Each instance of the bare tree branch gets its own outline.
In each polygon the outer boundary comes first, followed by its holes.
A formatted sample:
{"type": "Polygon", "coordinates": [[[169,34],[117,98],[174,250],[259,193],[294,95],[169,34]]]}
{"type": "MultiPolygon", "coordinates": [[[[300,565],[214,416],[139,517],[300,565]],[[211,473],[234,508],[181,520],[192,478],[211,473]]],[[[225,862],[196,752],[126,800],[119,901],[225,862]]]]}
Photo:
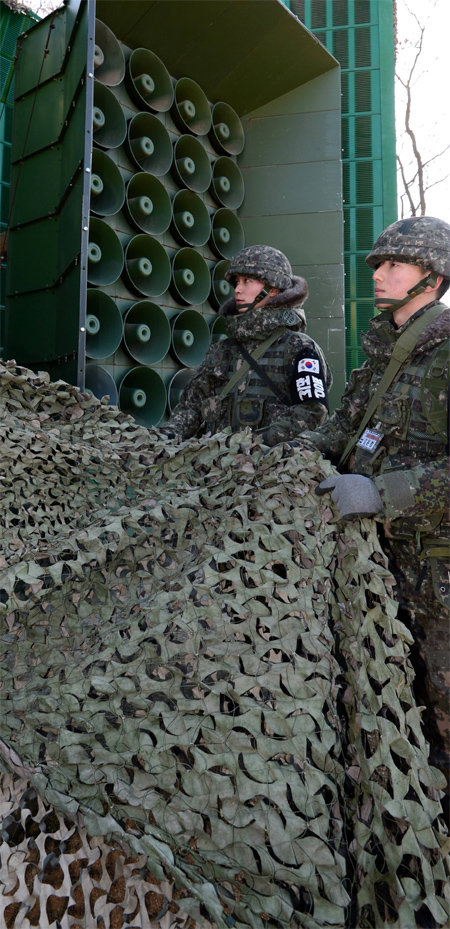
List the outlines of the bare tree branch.
{"type": "Polygon", "coordinates": [[[426,167],[437,160],[448,151],[450,150],[450,142],[442,151],[435,155],[434,155],[429,159],[423,162],[423,166],[426,167]]]}
{"type": "MultiPolygon", "coordinates": [[[[425,215],[425,201],[424,180],[423,165],[415,133],[411,123],[411,115],[412,93],[411,89],[415,69],[419,61],[423,45],[424,28],[418,22],[419,28],[419,39],[416,52],[407,79],[403,80],[397,72],[397,77],[404,88],[406,92],[405,130],[411,142],[413,152],[417,167],[417,177],[419,189],[419,203],[421,215],[425,215]]],[[[417,22],[417,17],[413,15],[417,22]]]]}
{"type": "Polygon", "coordinates": [[[25,13],[32,12],[42,18],[52,12],[58,7],[63,5],[64,0],[1,0],[15,12],[25,13]]]}
{"type": "Polygon", "coordinates": [[[403,130],[398,138],[407,137],[411,148],[411,160],[403,153],[397,155],[398,172],[403,191],[400,195],[400,202],[403,208],[407,203],[412,215],[424,215],[426,211],[427,192],[442,181],[436,180],[430,183],[430,167],[435,168],[438,160],[450,150],[450,143],[437,153],[429,157],[425,157],[413,116],[413,106],[415,89],[423,74],[422,64],[424,51],[424,39],[427,22],[421,22],[418,15],[406,4],[404,4],[413,26],[414,35],[409,34],[406,39],[400,40],[398,26],[399,0],[395,0],[394,7],[395,41],[395,77],[397,84],[403,89],[404,107],[402,113],[403,130]],[[400,54],[400,50],[410,53],[408,68],[402,72],[404,56],[400,54]]]}
{"type": "Polygon", "coordinates": [[[429,190],[437,186],[450,178],[450,173],[448,173],[448,174],[441,178],[433,182],[428,184],[427,190],[429,190]]]}
{"type": "MultiPolygon", "coordinates": [[[[404,191],[404,195],[402,195],[401,200],[403,205],[403,196],[406,195],[410,205],[410,215],[416,215],[413,200],[412,200],[410,183],[406,179],[404,168],[401,159],[399,155],[397,155],[397,161],[400,171],[403,183],[404,191]]],[[[403,212],[402,217],[403,219],[403,212]]]]}

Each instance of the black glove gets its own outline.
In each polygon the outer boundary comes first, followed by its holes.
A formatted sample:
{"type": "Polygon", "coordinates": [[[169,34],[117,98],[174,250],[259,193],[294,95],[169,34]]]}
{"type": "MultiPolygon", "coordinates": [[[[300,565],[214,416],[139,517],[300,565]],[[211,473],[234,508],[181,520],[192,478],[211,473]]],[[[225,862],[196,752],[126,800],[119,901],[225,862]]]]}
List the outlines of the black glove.
{"type": "Polygon", "coordinates": [[[331,497],[336,503],[341,519],[351,519],[361,517],[373,516],[383,510],[382,500],[375,484],[370,478],[357,474],[346,474],[328,478],[320,483],[315,489],[315,493],[320,496],[332,490],[331,497]]]}
{"type": "Polygon", "coordinates": [[[273,429],[271,425],[258,430],[254,430],[254,434],[261,438],[262,443],[270,447],[273,447],[280,444],[284,444],[283,432],[278,429],[273,429]]]}
{"type": "Polygon", "coordinates": [[[171,441],[177,439],[177,435],[172,429],[162,426],[161,428],[156,430],[157,433],[160,440],[163,438],[167,439],[171,441]]]}

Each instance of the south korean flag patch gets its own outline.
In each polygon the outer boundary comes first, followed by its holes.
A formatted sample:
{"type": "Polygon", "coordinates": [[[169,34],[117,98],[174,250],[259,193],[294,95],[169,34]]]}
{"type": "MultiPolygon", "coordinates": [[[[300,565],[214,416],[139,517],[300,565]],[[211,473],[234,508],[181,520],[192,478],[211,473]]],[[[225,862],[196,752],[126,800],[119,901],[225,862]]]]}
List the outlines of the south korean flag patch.
{"type": "Polygon", "coordinates": [[[303,372],[305,371],[310,373],[319,374],[320,372],[320,361],[316,358],[300,358],[297,363],[297,373],[303,372]]]}
{"type": "Polygon", "coordinates": [[[305,346],[304,350],[297,355],[294,370],[295,372],[292,383],[292,400],[294,404],[319,401],[328,409],[328,394],[326,378],[323,364],[319,354],[316,354],[313,346],[305,346]]]}

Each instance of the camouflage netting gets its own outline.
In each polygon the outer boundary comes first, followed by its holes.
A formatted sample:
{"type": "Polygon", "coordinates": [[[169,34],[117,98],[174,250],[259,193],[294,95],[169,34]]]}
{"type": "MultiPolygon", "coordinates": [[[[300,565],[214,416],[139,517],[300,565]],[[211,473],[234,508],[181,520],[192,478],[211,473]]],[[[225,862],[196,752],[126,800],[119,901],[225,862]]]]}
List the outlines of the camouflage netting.
{"type": "Polygon", "coordinates": [[[247,433],[219,435],[171,447],[124,415],[89,396],[9,363],[0,367],[1,440],[3,485],[0,593],[3,623],[1,662],[2,840],[0,847],[0,923],[10,927],[205,927],[388,927],[443,926],[448,921],[447,844],[440,803],[442,776],[429,766],[417,708],[412,697],[407,631],[397,619],[391,579],[371,520],[339,526],[332,508],[313,492],[318,481],[334,471],[316,452],[277,447],[268,452],[247,433]]]}

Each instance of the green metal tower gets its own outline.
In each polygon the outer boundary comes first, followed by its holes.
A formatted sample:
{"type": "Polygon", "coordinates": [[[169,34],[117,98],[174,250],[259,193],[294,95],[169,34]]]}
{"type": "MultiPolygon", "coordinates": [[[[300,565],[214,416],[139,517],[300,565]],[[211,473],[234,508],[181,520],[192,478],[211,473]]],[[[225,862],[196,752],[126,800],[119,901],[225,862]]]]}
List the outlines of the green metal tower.
{"type": "Polygon", "coordinates": [[[346,328],[346,350],[347,372],[360,365],[364,358],[359,339],[360,332],[365,330],[373,313],[373,286],[370,270],[365,263],[365,256],[381,230],[397,218],[396,167],[394,105],[394,33],[393,0],[285,0],[285,5],[314,34],[341,64],[343,189],[346,328]]]}
{"type": "MultiPolygon", "coordinates": [[[[20,34],[30,27],[38,19],[32,13],[16,12],[9,8],[6,4],[0,3],[0,239],[7,228],[10,208],[10,157],[12,126],[14,71],[14,66],[17,40],[20,34]]],[[[5,285],[7,275],[0,273],[0,356],[3,343],[4,327],[5,285]]]]}
{"type": "Polygon", "coordinates": [[[340,397],[345,383],[345,345],[340,73],[338,61],[279,0],[170,0],[121,0],[67,0],[65,5],[20,36],[15,77],[12,131],[4,356],[105,397],[148,427],[164,421],[178,397],[178,390],[202,360],[211,341],[221,337],[218,308],[227,295],[226,262],[245,244],[271,244],[287,253],[294,271],[309,280],[308,332],[321,343],[334,373],[331,404],[340,397]]]}

